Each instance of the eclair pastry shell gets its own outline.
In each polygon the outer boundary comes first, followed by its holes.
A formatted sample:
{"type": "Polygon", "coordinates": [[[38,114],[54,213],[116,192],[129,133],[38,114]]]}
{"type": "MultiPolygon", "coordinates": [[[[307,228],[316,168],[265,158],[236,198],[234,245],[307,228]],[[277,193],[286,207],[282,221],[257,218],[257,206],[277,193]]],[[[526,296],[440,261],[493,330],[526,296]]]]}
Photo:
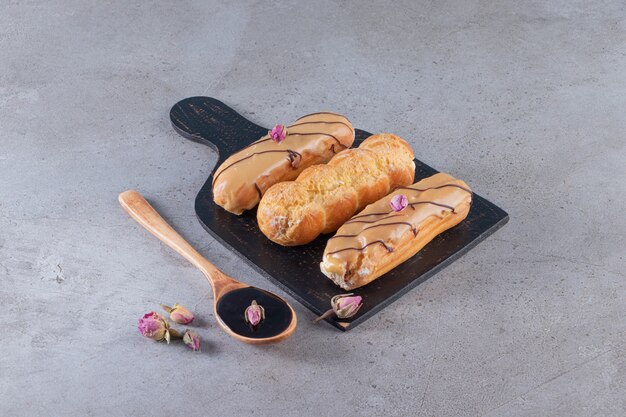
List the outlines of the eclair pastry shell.
{"type": "Polygon", "coordinates": [[[306,244],[314,239],[321,233],[330,233],[336,230],[358,210],[382,197],[398,186],[411,184],[414,178],[415,168],[413,152],[408,144],[402,139],[394,135],[385,133],[368,137],[358,148],[345,150],[337,154],[327,165],[315,165],[304,170],[296,180],[278,183],[271,187],[262,198],[257,211],[257,218],[260,229],[269,239],[281,245],[290,246],[306,244]]]}
{"type": "Polygon", "coordinates": [[[399,189],[366,208],[343,225],[328,242],[320,265],[321,271],[343,289],[350,290],[366,285],[412,257],[434,238],[441,233],[453,227],[465,219],[470,210],[472,199],[471,189],[464,182],[444,173],[440,173],[403,189],[399,189]],[[400,212],[394,212],[389,205],[392,198],[400,193],[407,196],[409,205],[400,212]]]}
{"type": "Polygon", "coordinates": [[[302,117],[287,127],[287,136],[279,143],[272,140],[268,134],[226,159],[213,174],[212,190],[215,203],[232,213],[239,214],[256,206],[267,189],[278,182],[293,180],[306,168],[315,164],[325,164],[337,153],[351,146],[355,136],[354,128],[348,119],[338,114],[329,112],[319,112],[302,117]]]}

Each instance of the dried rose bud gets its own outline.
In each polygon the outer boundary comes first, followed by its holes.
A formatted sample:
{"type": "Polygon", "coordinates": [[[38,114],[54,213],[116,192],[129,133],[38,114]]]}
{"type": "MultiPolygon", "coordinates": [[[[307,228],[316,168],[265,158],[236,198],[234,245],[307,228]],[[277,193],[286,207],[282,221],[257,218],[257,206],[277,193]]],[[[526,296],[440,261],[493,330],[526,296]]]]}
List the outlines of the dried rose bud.
{"type": "Polygon", "coordinates": [[[196,332],[187,329],[183,335],[183,341],[186,346],[194,351],[199,351],[200,347],[200,341],[198,336],[196,332]]]}
{"type": "Polygon", "coordinates": [[[401,211],[405,208],[406,208],[408,204],[408,200],[406,196],[407,195],[398,194],[400,195],[396,195],[390,200],[390,205],[393,211],[397,212],[401,211]]]}
{"type": "Polygon", "coordinates": [[[155,312],[151,312],[146,314],[138,320],[138,329],[143,336],[158,341],[165,340],[169,345],[170,339],[170,331],[168,323],[163,316],[155,312]]]}
{"type": "Polygon", "coordinates": [[[250,306],[246,308],[244,316],[246,322],[253,326],[257,326],[261,321],[265,319],[265,312],[263,307],[257,304],[256,300],[253,300],[250,306]]]}
{"type": "Polygon", "coordinates": [[[347,294],[345,295],[337,295],[331,299],[331,304],[335,313],[337,317],[342,319],[351,317],[355,315],[358,311],[362,305],[362,296],[355,296],[352,294],[347,294]]]}
{"type": "Polygon", "coordinates": [[[337,295],[331,298],[331,308],[323,314],[314,320],[314,324],[333,315],[336,315],[340,319],[350,318],[356,314],[362,305],[362,296],[354,296],[352,293],[348,294],[337,295]]]}
{"type": "Polygon", "coordinates": [[[287,130],[285,126],[277,124],[268,133],[271,139],[276,142],[280,143],[285,139],[287,134],[287,130]]]}
{"type": "Polygon", "coordinates": [[[175,322],[181,324],[189,324],[194,320],[194,315],[188,310],[184,307],[177,303],[172,307],[164,305],[160,305],[164,310],[169,313],[170,319],[175,322]]]}

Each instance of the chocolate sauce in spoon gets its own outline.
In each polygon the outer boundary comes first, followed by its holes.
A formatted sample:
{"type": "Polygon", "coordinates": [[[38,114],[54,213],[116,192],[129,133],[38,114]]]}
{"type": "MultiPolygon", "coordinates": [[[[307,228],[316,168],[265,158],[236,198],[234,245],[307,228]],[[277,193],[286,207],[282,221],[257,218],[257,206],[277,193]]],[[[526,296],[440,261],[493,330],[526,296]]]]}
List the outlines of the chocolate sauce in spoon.
{"type": "Polygon", "coordinates": [[[285,301],[275,295],[255,287],[247,287],[234,290],[225,294],[219,299],[215,308],[218,316],[224,324],[234,332],[244,337],[261,339],[275,336],[286,330],[289,326],[293,318],[292,311],[285,301]],[[258,325],[253,327],[245,321],[244,314],[245,310],[251,304],[254,299],[265,311],[265,319],[261,321],[258,325]]]}

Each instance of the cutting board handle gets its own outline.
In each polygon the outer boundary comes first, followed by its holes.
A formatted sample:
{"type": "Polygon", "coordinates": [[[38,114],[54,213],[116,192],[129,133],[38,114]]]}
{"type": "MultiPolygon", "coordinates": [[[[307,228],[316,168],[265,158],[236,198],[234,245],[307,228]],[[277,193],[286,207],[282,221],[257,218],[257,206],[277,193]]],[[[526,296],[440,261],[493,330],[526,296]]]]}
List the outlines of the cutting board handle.
{"type": "Polygon", "coordinates": [[[173,128],[183,137],[209,146],[218,152],[220,162],[238,150],[242,148],[242,143],[249,144],[266,134],[268,129],[253,123],[222,102],[211,97],[196,96],[184,99],[175,104],[170,111],[170,118],[173,128]]]}

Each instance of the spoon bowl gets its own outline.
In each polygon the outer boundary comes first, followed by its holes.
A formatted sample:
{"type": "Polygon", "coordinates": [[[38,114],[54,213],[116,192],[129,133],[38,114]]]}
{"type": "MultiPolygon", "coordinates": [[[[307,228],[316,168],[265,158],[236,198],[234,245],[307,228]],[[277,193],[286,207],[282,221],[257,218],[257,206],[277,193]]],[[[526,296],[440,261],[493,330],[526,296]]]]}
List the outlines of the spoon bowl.
{"type": "Polygon", "coordinates": [[[129,190],[119,194],[119,202],[123,209],[135,220],[159,239],[184,257],[200,270],[208,280],[213,290],[213,306],[215,316],[220,327],[228,334],[239,341],[257,345],[275,343],[286,339],[295,331],[297,324],[297,317],[292,307],[283,299],[272,293],[240,282],[222,272],[200,254],[162,218],[150,204],[137,191],[129,190]],[[259,325],[253,326],[247,323],[244,317],[244,311],[250,304],[255,301],[265,309],[265,317],[259,325]]]}

